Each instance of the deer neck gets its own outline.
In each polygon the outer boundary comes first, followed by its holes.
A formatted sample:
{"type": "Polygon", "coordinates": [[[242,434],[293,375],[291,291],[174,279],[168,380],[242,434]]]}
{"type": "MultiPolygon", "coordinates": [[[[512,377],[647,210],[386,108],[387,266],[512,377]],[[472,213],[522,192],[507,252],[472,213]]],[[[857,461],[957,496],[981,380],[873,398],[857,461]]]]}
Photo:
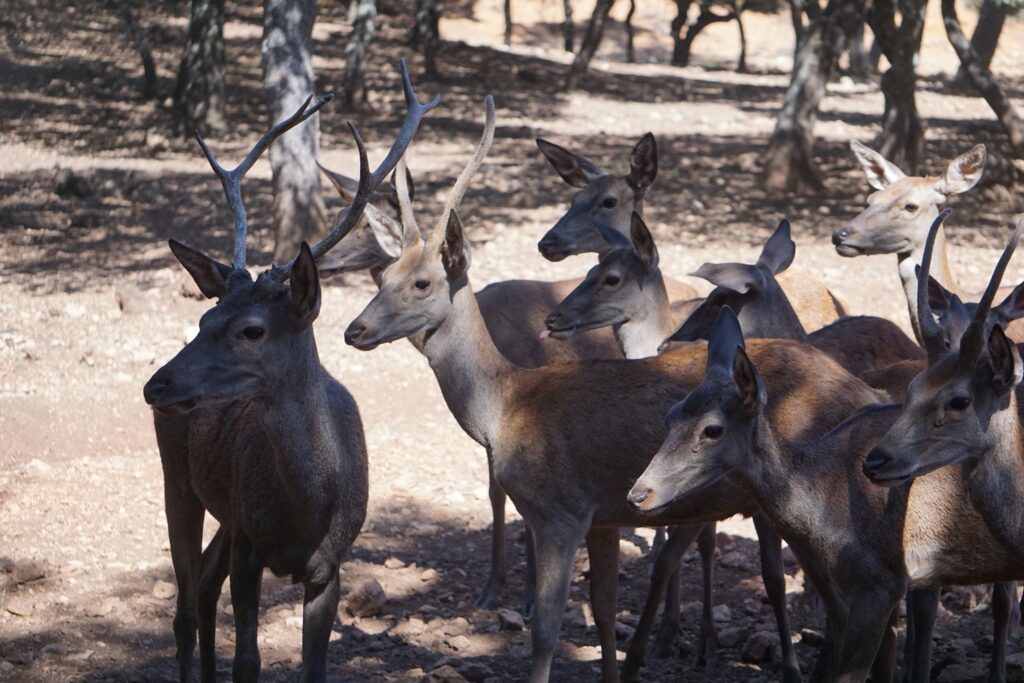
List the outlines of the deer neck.
{"type": "Polygon", "coordinates": [[[678,325],[673,315],[663,278],[659,270],[645,288],[641,290],[640,295],[643,299],[643,304],[638,312],[628,320],[615,326],[614,333],[621,350],[627,359],[637,359],[656,356],[661,343],[677,329],[678,325]]]}
{"type": "MultiPolygon", "coordinates": [[[[902,252],[897,255],[900,276],[906,298],[912,325],[915,335],[920,344],[922,338],[917,317],[917,298],[918,280],[916,270],[922,262],[924,248],[923,244],[908,252],[902,252]]],[[[948,257],[944,228],[940,227],[937,233],[934,246],[930,274],[947,289],[956,294],[962,294],[953,276],[948,257]]]]}
{"type": "Polygon", "coordinates": [[[435,374],[447,406],[466,433],[481,445],[488,447],[496,440],[502,418],[507,388],[521,370],[508,361],[498,350],[489,334],[474,293],[467,278],[453,294],[449,313],[438,327],[425,336],[422,350],[435,374]]]}
{"type": "Polygon", "coordinates": [[[964,477],[971,502],[980,513],[995,537],[1017,554],[1024,554],[1024,451],[1022,447],[1021,428],[1016,408],[1016,399],[1012,391],[1007,399],[1008,407],[999,411],[992,416],[988,430],[994,437],[987,451],[977,459],[971,459],[963,464],[964,477]]]}

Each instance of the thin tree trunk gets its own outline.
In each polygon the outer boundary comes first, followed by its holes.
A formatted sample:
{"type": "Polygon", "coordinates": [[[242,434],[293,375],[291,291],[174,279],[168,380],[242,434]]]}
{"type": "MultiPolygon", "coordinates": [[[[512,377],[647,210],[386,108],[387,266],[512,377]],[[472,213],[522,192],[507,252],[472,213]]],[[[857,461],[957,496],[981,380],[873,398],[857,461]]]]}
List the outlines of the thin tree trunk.
{"type": "MultiPolygon", "coordinates": [[[[997,0],[984,0],[981,6],[978,20],[971,38],[971,46],[977,53],[981,61],[986,68],[990,68],[1008,12],[1008,8],[1006,4],[997,0]]],[[[961,67],[958,71],[956,78],[958,82],[966,84],[970,83],[969,78],[965,70],[961,67]]]]}
{"type": "MultiPolygon", "coordinates": [[[[317,163],[319,144],[319,116],[315,116],[272,143],[270,154],[273,177],[273,224],[276,238],[274,261],[280,263],[293,258],[301,240],[313,241],[323,233],[326,225],[325,207],[320,192],[320,179],[317,163]]],[[[271,121],[280,121],[296,110],[316,89],[312,62],[312,30],[316,15],[316,0],[264,0],[262,52],[263,84],[271,121]]]]}
{"type": "Polygon", "coordinates": [[[157,94],[157,79],[154,61],[146,32],[139,24],[135,12],[132,0],[108,0],[118,14],[125,25],[132,40],[140,56],[143,67],[143,80],[142,97],[147,100],[155,98],[157,94]]]}
{"type": "Polygon", "coordinates": [[[513,27],[513,23],[511,5],[511,0],[504,0],[503,4],[504,22],[504,45],[511,45],[513,27]]]}
{"type": "Polygon", "coordinates": [[[874,71],[872,67],[871,57],[869,53],[869,49],[865,47],[865,24],[860,25],[852,38],[849,50],[849,68],[852,73],[861,77],[866,77],[874,71]]]}
{"type": "Polygon", "coordinates": [[[677,66],[683,65],[683,47],[682,30],[687,25],[689,8],[692,6],[692,0],[675,0],[677,11],[676,17],[671,21],[671,30],[673,41],[673,51],[671,63],[677,66]]]}
{"type": "Polygon", "coordinates": [[[225,56],[223,36],[224,14],[224,0],[191,0],[189,4],[189,22],[186,46],[179,70],[175,93],[175,100],[184,121],[186,130],[197,128],[204,134],[225,128],[224,97],[225,56]]]}
{"type": "Polygon", "coordinates": [[[794,32],[794,55],[798,53],[801,44],[806,34],[806,30],[803,20],[803,4],[802,0],[789,0],[790,17],[794,32]]]}
{"type": "Polygon", "coordinates": [[[895,0],[874,0],[867,17],[877,41],[891,66],[882,76],[881,85],[885,100],[879,149],[880,153],[899,167],[914,176],[923,157],[924,147],[924,128],[916,108],[915,92],[916,88],[915,58],[920,48],[925,18],[926,0],[899,0],[898,8],[895,0]],[[900,26],[896,27],[896,12],[900,14],[900,26]]]}
{"type": "Polygon", "coordinates": [[[563,0],[564,20],[562,24],[562,31],[565,51],[570,53],[574,52],[574,36],[573,13],[571,0],[563,0]]]}
{"type": "Polygon", "coordinates": [[[570,68],[567,79],[567,87],[572,89],[587,70],[601,40],[608,15],[615,0],[598,0],[590,20],[586,34],[580,48],[570,68]]]}
{"type": "Polygon", "coordinates": [[[1013,155],[1019,159],[1024,159],[1024,121],[988,68],[984,65],[981,58],[974,50],[964,34],[955,10],[954,0],[942,0],[941,4],[945,27],[950,41],[971,81],[993,110],[1009,137],[1013,155]]]}
{"type": "Polygon", "coordinates": [[[365,80],[365,67],[369,45],[375,32],[375,18],[377,13],[376,0],[358,0],[354,3],[355,9],[352,34],[346,48],[346,62],[344,76],[344,95],[346,107],[357,107],[365,104],[367,95],[365,80]]]}
{"type": "Polygon", "coordinates": [[[437,53],[440,45],[439,24],[440,13],[439,0],[416,0],[415,7],[415,18],[413,40],[413,46],[423,52],[425,72],[431,77],[437,77],[438,73],[437,64],[437,53]]]}
{"type": "Polygon", "coordinates": [[[687,32],[683,40],[678,57],[679,61],[674,63],[680,66],[687,66],[690,59],[692,45],[697,36],[708,26],[717,23],[731,20],[735,17],[734,13],[730,12],[724,15],[717,14],[710,9],[710,1],[706,0],[700,4],[700,12],[695,22],[688,27],[687,32]]]}
{"type": "Polygon", "coordinates": [[[812,21],[797,54],[790,82],[766,156],[764,182],[770,190],[787,193],[805,189],[816,191],[823,189],[823,182],[813,160],[813,130],[819,105],[839,57],[858,24],[863,21],[863,4],[855,0],[830,0],[825,12],[812,21]]]}
{"type": "Polygon", "coordinates": [[[634,38],[634,33],[633,19],[636,9],[636,0],[630,0],[630,7],[625,19],[625,27],[627,35],[626,52],[626,59],[627,63],[635,63],[634,38]]]}
{"type": "Polygon", "coordinates": [[[748,70],[746,58],[747,54],[747,42],[742,17],[744,6],[743,0],[738,1],[734,0],[732,4],[733,13],[736,21],[739,35],[740,45],[740,52],[737,65],[737,71],[745,74],[748,70]]]}

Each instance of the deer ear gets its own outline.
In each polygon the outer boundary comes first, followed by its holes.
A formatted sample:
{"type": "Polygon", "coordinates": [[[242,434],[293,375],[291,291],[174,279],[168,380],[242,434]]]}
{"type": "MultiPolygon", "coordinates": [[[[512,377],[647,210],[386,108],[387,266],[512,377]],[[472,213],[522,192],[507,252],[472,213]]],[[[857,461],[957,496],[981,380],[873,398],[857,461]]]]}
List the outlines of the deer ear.
{"type": "Polygon", "coordinates": [[[788,220],[783,219],[765,244],[756,264],[767,268],[774,276],[786,270],[792,263],[795,257],[795,244],[791,238],[791,227],[788,220]]]}
{"type": "Polygon", "coordinates": [[[686,319],[678,329],[662,343],[667,344],[671,342],[689,342],[709,338],[712,330],[714,321],[713,317],[720,307],[716,306],[709,300],[705,299],[686,319]]]}
{"type": "Polygon", "coordinates": [[[600,168],[585,158],[572,153],[560,146],[537,137],[536,142],[540,150],[565,182],[572,186],[581,188],[586,186],[595,179],[606,174],[600,168]]]}
{"type": "Polygon", "coordinates": [[[227,290],[227,280],[232,271],[232,268],[209,257],[197,250],[191,248],[171,238],[169,244],[171,250],[174,255],[190,274],[204,296],[208,298],[220,298],[224,296],[227,290]]]}
{"type": "Polygon", "coordinates": [[[705,263],[690,275],[707,280],[716,286],[721,287],[740,293],[763,290],[764,285],[764,274],[755,266],[736,263],[725,263],[721,264],[705,263]]]}
{"type": "Polygon", "coordinates": [[[982,177],[987,157],[985,146],[979,144],[967,152],[959,156],[950,163],[943,178],[939,180],[936,189],[941,193],[945,195],[959,194],[968,191],[976,185],[982,177]]]}
{"type": "Polygon", "coordinates": [[[882,190],[893,182],[906,176],[902,171],[876,151],[855,140],[851,140],[850,146],[866,174],[869,185],[878,190],[882,190]]]}
{"type": "Polygon", "coordinates": [[[1014,320],[1024,317],[1024,281],[1015,287],[1011,292],[999,305],[994,308],[993,312],[1001,323],[1005,325],[1014,320]]]}
{"type": "Polygon", "coordinates": [[[632,150],[630,158],[630,171],[627,181],[630,186],[642,195],[653,183],[656,178],[658,168],[657,149],[655,139],[652,133],[648,132],[639,140],[632,150]]]}
{"type": "Polygon", "coordinates": [[[979,362],[989,364],[993,384],[999,396],[1007,394],[1020,382],[1024,373],[1020,356],[1015,344],[1005,335],[1001,325],[995,324],[989,335],[987,356],[979,362]]]}
{"type": "Polygon", "coordinates": [[[459,281],[468,271],[470,257],[461,222],[454,208],[449,215],[445,231],[445,236],[441,251],[443,263],[450,282],[459,281]]]}
{"type": "Polygon", "coordinates": [[[649,274],[657,268],[659,261],[659,254],[651,233],[640,215],[634,211],[631,216],[631,238],[634,251],[649,274]]]}
{"type": "Polygon", "coordinates": [[[302,322],[307,325],[313,322],[318,315],[321,301],[321,293],[320,280],[317,265],[307,242],[303,241],[300,246],[299,253],[292,267],[290,279],[290,289],[292,301],[298,310],[302,322]]]}
{"type": "Polygon", "coordinates": [[[391,258],[396,259],[400,257],[402,251],[403,237],[403,229],[399,222],[387,214],[376,209],[371,203],[364,208],[364,217],[375,239],[383,252],[391,258]]]}
{"type": "Polygon", "coordinates": [[[329,179],[341,198],[346,204],[350,204],[354,201],[355,193],[358,187],[358,181],[340,173],[332,171],[321,164],[317,161],[317,166],[329,179]]]}
{"type": "Polygon", "coordinates": [[[744,347],[738,347],[733,360],[732,374],[740,398],[745,410],[750,414],[754,414],[762,408],[767,402],[767,392],[762,379],[747,355],[744,347]]]}

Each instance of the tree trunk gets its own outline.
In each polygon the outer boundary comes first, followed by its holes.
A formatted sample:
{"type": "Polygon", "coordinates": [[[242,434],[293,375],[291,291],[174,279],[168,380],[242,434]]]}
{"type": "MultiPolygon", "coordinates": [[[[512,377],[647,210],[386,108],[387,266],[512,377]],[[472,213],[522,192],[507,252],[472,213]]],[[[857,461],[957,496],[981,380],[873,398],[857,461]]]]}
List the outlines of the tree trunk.
{"type": "Polygon", "coordinates": [[[424,66],[426,74],[431,77],[438,77],[437,60],[437,53],[440,45],[439,24],[440,13],[439,0],[416,0],[415,7],[415,18],[413,40],[413,45],[422,52],[424,59],[424,66]]]}
{"type": "MultiPolygon", "coordinates": [[[[971,46],[977,53],[981,61],[986,68],[990,68],[991,64],[1008,11],[1007,5],[997,0],[984,0],[981,6],[978,21],[971,38],[971,46]]],[[[960,83],[969,84],[970,80],[965,70],[961,67],[958,71],[956,79],[960,83]]]]}
{"type": "Polygon", "coordinates": [[[874,0],[867,17],[879,46],[891,65],[882,77],[881,86],[885,99],[885,107],[880,138],[879,152],[910,175],[915,175],[924,153],[924,129],[916,108],[915,92],[916,88],[915,58],[920,48],[925,18],[926,0],[899,0],[898,9],[895,0],[874,0]],[[897,9],[901,17],[898,29],[895,24],[897,9]]]}
{"type": "Polygon", "coordinates": [[[574,36],[573,13],[571,0],[563,0],[564,21],[562,27],[564,46],[565,51],[570,53],[574,52],[574,36]]]}
{"type": "Polygon", "coordinates": [[[188,131],[195,128],[204,134],[225,128],[224,97],[225,56],[223,36],[224,12],[224,0],[190,0],[188,33],[185,51],[179,69],[175,93],[175,101],[188,131]]]}
{"type": "Polygon", "coordinates": [[[865,25],[861,23],[851,40],[849,51],[849,69],[851,73],[862,78],[870,75],[873,71],[871,57],[869,51],[865,46],[865,25]]]}
{"type": "Polygon", "coordinates": [[[794,32],[794,56],[798,53],[801,44],[806,34],[806,28],[803,22],[803,5],[802,0],[789,0],[790,17],[794,32]]]}
{"type": "MultiPolygon", "coordinates": [[[[323,234],[326,224],[325,209],[320,190],[320,179],[317,163],[319,144],[319,116],[315,115],[275,141],[269,150],[273,176],[273,223],[276,239],[273,261],[281,263],[293,258],[301,240],[314,241],[323,234]]],[[[312,29],[316,15],[316,0],[264,0],[262,52],[263,83],[270,119],[276,122],[288,117],[316,90],[312,62],[312,29]]]]}
{"type": "Polygon", "coordinates": [[[764,181],[769,190],[788,193],[806,189],[819,192],[824,186],[813,160],[813,130],[819,105],[839,57],[859,23],[863,21],[863,4],[857,0],[831,0],[824,12],[811,22],[796,57],[791,79],[766,156],[764,181]]]}
{"type": "Polygon", "coordinates": [[[107,0],[118,14],[125,25],[142,61],[144,75],[143,80],[142,97],[147,100],[155,98],[157,94],[157,79],[154,62],[146,33],[138,23],[135,13],[132,0],[107,0]]]}
{"type": "Polygon", "coordinates": [[[948,38],[957,54],[962,66],[971,81],[993,110],[1009,137],[1012,151],[1015,158],[1024,159],[1024,121],[1003,90],[985,65],[964,34],[955,10],[954,0],[942,0],[941,7],[948,38]]]}
{"type": "Polygon", "coordinates": [[[511,45],[513,27],[513,23],[511,7],[511,0],[504,0],[503,4],[504,22],[504,45],[511,45]]]}
{"type": "Polygon", "coordinates": [[[737,71],[745,74],[748,70],[746,59],[747,51],[747,44],[744,26],[742,20],[742,13],[744,8],[744,4],[742,0],[738,1],[733,0],[732,9],[734,14],[738,29],[740,44],[740,52],[737,65],[737,71]]]}
{"type": "Polygon", "coordinates": [[[673,41],[673,51],[671,63],[674,65],[682,65],[683,61],[683,48],[682,29],[687,25],[689,8],[692,6],[692,0],[675,0],[677,11],[676,16],[671,23],[671,30],[673,41]]]}
{"type": "Polygon", "coordinates": [[[630,7],[625,19],[625,27],[627,35],[626,52],[626,59],[627,63],[635,63],[634,38],[634,32],[633,19],[636,9],[636,0],[630,0],[630,7]]]}
{"type": "Polygon", "coordinates": [[[569,71],[567,79],[567,87],[571,89],[577,84],[582,75],[586,72],[600,42],[608,14],[615,0],[597,0],[595,8],[590,20],[584,39],[569,71]]]}
{"type": "Polygon", "coordinates": [[[363,106],[366,102],[365,70],[368,48],[375,32],[375,19],[377,11],[376,0],[356,0],[355,7],[355,15],[353,21],[353,30],[346,49],[346,62],[344,76],[344,92],[345,104],[348,108],[363,106]]]}
{"type": "Polygon", "coordinates": [[[717,14],[711,10],[709,0],[704,0],[700,6],[700,12],[694,24],[690,25],[684,38],[678,56],[679,62],[674,61],[673,63],[679,66],[687,66],[690,58],[692,44],[698,35],[708,26],[712,24],[731,20],[735,17],[734,13],[730,12],[724,15],[717,14]]]}

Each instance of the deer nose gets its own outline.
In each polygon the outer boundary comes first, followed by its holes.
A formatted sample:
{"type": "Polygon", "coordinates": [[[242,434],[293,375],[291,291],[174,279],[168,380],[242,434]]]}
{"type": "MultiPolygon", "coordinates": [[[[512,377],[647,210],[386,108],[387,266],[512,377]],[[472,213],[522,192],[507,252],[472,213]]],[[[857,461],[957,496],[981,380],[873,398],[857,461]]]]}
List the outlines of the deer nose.
{"type": "Polygon", "coordinates": [[[551,330],[557,329],[559,321],[563,318],[562,314],[558,312],[553,312],[547,316],[545,320],[545,324],[548,329],[551,330]]]}
{"type": "Polygon", "coordinates": [[[560,241],[556,235],[547,234],[538,242],[538,248],[541,253],[546,253],[558,249],[560,241]]]}
{"type": "Polygon", "coordinates": [[[345,341],[349,345],[354,345],[366,334],[367,330],[366,326],[357,322],[353,322],[346,330],[344,334],[345,341]]]}
{"type": "Polygon", "coordinates": [[[862,471],[867,478],[874,480],[887,465],[892,461],[892,457],[882,449],[876,446],[869,453],[862,466],[862,471]]]}
{"type": "Polygon", "coordinates": [[[163,393],[171,386],[171,381],[154,375],[146,384],[143,391],[145,401],[148,405],[152,405],[158,401],[163,393]]]}
{"type": "Polygon", "coordinates": [[[651,488],[644,486],[635,486],[629,493],[627,497],[628,502],[634,507],[639,508],[653,493],[651,488]]]}
{"type": "Polygon", "coordinates": [[[842,244],[854,234],[854,230],[851,226],[846,226],[836,230],[832,234],[832,244],[838,246],[842,244]]]}

